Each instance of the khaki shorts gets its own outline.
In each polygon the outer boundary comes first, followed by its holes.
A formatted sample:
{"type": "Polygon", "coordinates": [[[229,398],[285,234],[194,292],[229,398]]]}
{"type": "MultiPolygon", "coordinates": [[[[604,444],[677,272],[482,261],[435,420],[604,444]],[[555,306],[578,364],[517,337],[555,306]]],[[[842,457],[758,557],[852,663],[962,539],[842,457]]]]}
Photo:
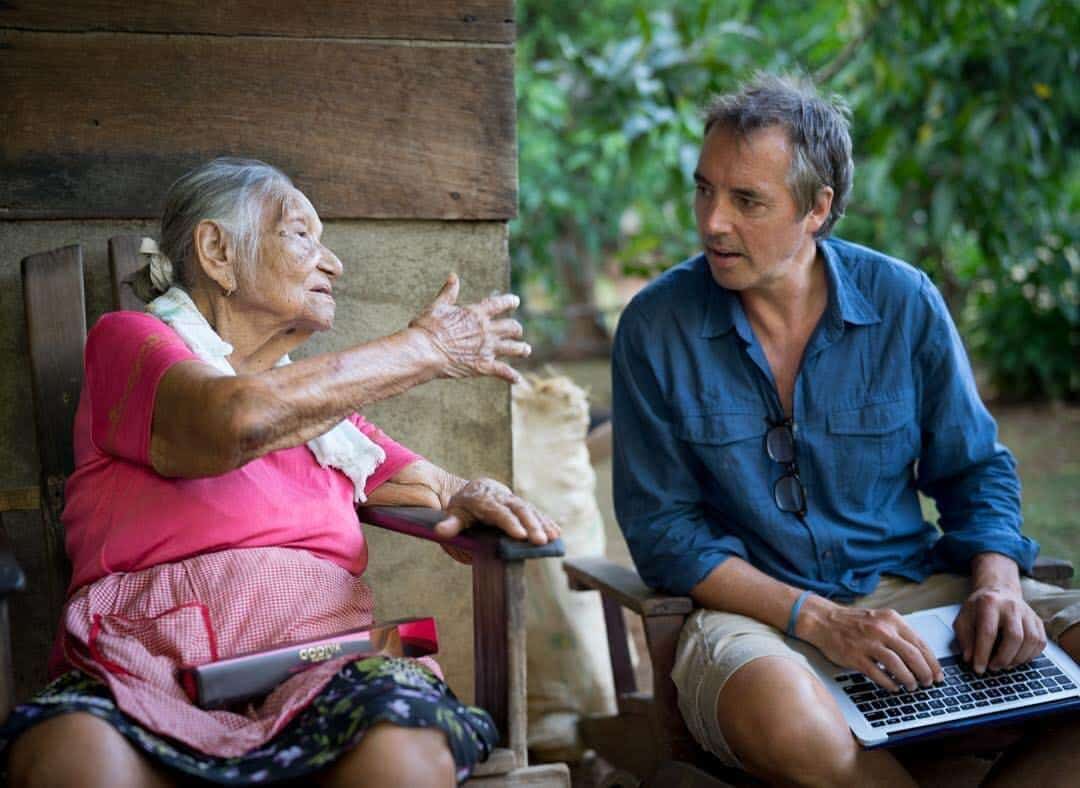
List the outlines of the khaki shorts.
{"type": "MultiPolygon", "coordinates": [[[[680,710],[692,735],[701,746],[732,767],[741,765],[724,740],[716,714],[718,696],[728,679],[740,668],[755,659],[767,656],[783,656],[810,671],[810,666],[803,656],[790,647],[791,640],[775,628],[746,616],[699,609],[690,616],[681,633],[672,678],[677,688],[680,710]]],[[[938,573],[919,583],[892,576],[884,576],[875,591],[854,601],[851,606],[875,609],[889,607],[904,615],[917,610],[963,602],[970,593],[970,577],[938,573]]],[[[1024,578],[1022,582],[1023,596],[1045,623],[1049,639],[1057,640],[1064,631],[1080,620],[1080,589],[1068,590],[1024,578]]]]}

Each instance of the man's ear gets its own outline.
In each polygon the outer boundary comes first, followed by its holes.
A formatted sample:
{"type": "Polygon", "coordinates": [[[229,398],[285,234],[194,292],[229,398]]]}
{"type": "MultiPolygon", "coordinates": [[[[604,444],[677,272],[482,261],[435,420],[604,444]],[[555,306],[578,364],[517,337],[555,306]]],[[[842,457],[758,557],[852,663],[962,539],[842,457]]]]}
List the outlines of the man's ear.
{"type": "Polygon", "coordinates": [[[196,226],[194,241],[196,256],[203,273],[227,294],[235,290],[237,285],[237,278],[235,268],[235,258],[229,236],[217,222],[210,220],[203,220],[196,226]]]}
{"type": "Polygon", "coordinates": [[[816,233],[824,224],[828,219],[831,209],[834,194],[834,190],[828,186],[823,186],[818,192],[815,198],[814,203],[806,217],[808,222],[807,229],[812,233],[816,233]]]}

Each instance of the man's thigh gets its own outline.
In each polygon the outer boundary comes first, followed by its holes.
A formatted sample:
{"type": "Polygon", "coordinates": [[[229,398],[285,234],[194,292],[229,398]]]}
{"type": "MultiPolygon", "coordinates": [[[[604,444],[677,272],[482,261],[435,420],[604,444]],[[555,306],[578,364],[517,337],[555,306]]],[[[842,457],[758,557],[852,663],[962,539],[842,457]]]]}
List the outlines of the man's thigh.
{"type": "Polygon", "coordinates": [[[735,672],[752,661],[767,656],[787,658],[791,663],[791,670],[812,671],[804,656],[793,649],[784,635],[773,627],[746,616],[707,610],[697,610],[689,617],[681,633],[672,678],[678,691],[680,710],[690,732],[699,744],[729,765],[738,765],[721,732],[716,712],[720,691],[735,672]]]}

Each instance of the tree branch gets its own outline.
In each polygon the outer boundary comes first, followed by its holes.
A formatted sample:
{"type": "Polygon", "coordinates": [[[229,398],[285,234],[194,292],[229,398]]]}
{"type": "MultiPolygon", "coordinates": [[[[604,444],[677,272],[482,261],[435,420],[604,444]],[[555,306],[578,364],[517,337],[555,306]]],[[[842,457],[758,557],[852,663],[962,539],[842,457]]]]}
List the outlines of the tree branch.
{"type": "Polygon", "coordinates": [[[833,78],[853,57],[870,36],[882,15],[892,4],[888,2],[884,2],[875,7],[871,18],[863,26],[859,33],[849,41],[835,58],[816,71],[813,75],[814,84],[823,85],[833,78]]]}

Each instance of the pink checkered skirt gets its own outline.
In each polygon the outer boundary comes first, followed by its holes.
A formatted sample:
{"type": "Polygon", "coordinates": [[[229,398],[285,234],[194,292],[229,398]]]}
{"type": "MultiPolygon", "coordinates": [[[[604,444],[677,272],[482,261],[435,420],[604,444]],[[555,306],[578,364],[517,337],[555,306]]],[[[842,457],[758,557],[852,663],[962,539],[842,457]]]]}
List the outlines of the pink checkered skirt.
{"type": "Polygon", "coordinates": [[[253,548],[221,551],[136,572],[112,574],[78,590],[66,604],[60,646],[68,664],[105,680],[121,709],[152,731],[177,739],[211,756],[232,757],[251,751],[271,739],[320,692],[346,660],[326,661],[288,679],[257,705],[251,705],[241,713],[231,710],[203,710],[191,704],[177,679],[177,669],[240,653],[318,637],[372,622],[373,595],[364,581],[337,565],[297,548],[253,548]]]}

